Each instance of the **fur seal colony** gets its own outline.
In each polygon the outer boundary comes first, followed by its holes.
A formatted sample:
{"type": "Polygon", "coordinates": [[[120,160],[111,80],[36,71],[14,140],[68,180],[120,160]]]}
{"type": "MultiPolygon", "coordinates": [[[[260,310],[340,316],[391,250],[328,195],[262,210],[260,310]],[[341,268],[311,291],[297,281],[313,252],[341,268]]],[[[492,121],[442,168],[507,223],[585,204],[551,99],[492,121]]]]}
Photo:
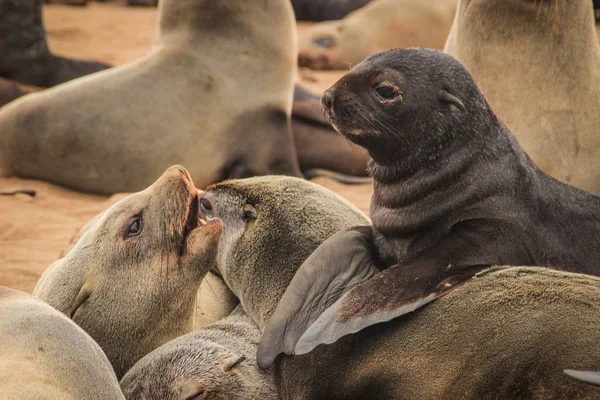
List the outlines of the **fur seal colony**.
{"type": "Polygon", "coordinates": [[[75,243],[64,257],[53,264],[44,272],[34,291],[34,295],[68,316],[94,338],[105,352],[112,364],[118,377],[122,376],[135,362],[154,349],[174,338],[194,330],[196,297],[201,281],[214,263],[222,228],[221,221],[214,219],[207,222],[198,218],[198,192],[185,169],[177,166],[169,169],[148,189],[125,198],[94,218],[81,232],[75,243]]]}
{"type": "Polygon", "coordinates": [[[49,87],[89,74],[109,68],[109,65],[97,62],[72,59],[53,55],[48,48],[42,18],[42,0],[0,0],[0,54],[0,77],[5,78],[29,85],[43,87],[49,87]]]}
{"type": "Polygon", "coordinates": [[[4,400],[30,399],[67,400],[77,399],[86,400],[104,399],[109,400],[124,400],[116,377],[107,358],[98,345],[79,327],[65,316],[46,304],[22,292],[6,288],[0,286],[0,397],[4,400]]]}
{"type": "Polygon", "coordinates": [[[284,339],[286,352],[305,353],[322,343],[332,343],[343,336],[412,311],[455,289],[480,271],[494,265],[533,265],[600,276],[600,245],[597,239],[600,231],[600,198],[558,181],[537,168],[492,110],[467,70],[450,56],[433,50],[407,49],[383,52],[369,58],[346,74],[322,96],[324,108],[334,127],[351,141],[366,148],[372,158],[370,169],[375,183],[371,205],[372,229],[352,228],[335,235],[323,244],[301,267],[274,314],[265,336],[284,339]],[[342,291],[334,290],[341,276],[352,275],[352,283],[342,291]],[[327,268],[328,274],[314,273],[327,268]]]}
{"type": "Polygon", "coordinates": [[[600,102],[600,45],[596,34],[592,2],[587,0],[563,1],[494,0],[486,1],[461,0],[457,14],[444,51],[462,62],[471,73],[498,116],[508,127],[532,159],[542,170],[560,180],[587,191],[600,195],[600,159],[597,155],[600,148],[600,114],[597,106],[600,102]]]}
{"type": "Polygon", "coordinates": [[[268,174],[301,176],[290,130],[290,117],[296,66],[296,48],[293,12],[288,0],[267,0],[258,7],[255,2],[232,0],[213,2],[189,0],[165,0],[160,4],[158,35],[153,51],[146,57],[128,65],[117,67],[21,98],[0,109],[0,168],[5,174],[44,180],[86,192],[109,193],[141,190],[150,185],[168,166],[180,163],[186,165],[199,188],[226,178],[268,174]]]}
{"type": "Polygon", "coordinates": [[[256,399],[275,400],[279,398],[272,373],[260,370],[256,364],[256,345],[260,339],[260,332],[254,322],[245,313],[239,305],[231,315],[198,332],[188,334],[173,340],[155,350],[137,362],[121,381],[121,387],[128,400],[176,400],[217,398],[221,399],[236,400],[256,399]]]}
{"type": "MultiPolygon", "coordinates": [[[[485,271],[456,290],[414,313],[344,337],[334,344],[302,356],[280,357],[275,361],[275,380],[282,399],[317,398],[353,399],[370,398],[378,399],[535,398],[596,398],[598,393],[595,387],[576,381],[561,372],[565,368],[595,368],[600,365],[600,348],[596,345],[600,335],[600,325],[596,322],[600,316],[600,278],[540,268],[494,268],[485,271]]],[[[259,177],[220,183],[208,188],[200,200],[202,217],[218,217],[224,221],[224,229],[217,259],[217,268],[248,314],[263,330],[297,270],[306,258],[327,238],[344,228],[369,224],[368,219],[345,200],[316,184],[288,177],[259,177]]],[[[339,284],[351,284],[351,276],[339,284]]]]}
{"type": "Polygon", "coordinates": [[[456,8],[457,0],[377,0],[356,11],[339,21],[323,22],[312,27],[299,39],[299,49],[298,62],[300,66],[316,69],[347,69],[357,64],[367,57],[381,51],[394,48],[423,47],[442,49],[452,24],[456,8]]]}
{"type": "Polygon", "coordinates": [[[314,21],[337,20],[346,16],[347,14],[368,4],[371,0],[291,0],[295,15],[297,21],[314,21]]]}

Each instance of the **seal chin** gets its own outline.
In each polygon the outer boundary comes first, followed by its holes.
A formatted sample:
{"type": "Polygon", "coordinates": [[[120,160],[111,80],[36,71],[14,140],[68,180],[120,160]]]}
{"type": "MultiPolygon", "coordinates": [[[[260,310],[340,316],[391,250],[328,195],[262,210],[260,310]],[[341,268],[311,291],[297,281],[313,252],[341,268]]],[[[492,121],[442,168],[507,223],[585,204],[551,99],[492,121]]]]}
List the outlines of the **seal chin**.
{"type": "Polygon", "coordinates": [[[223,228],[223,224],[221,220],[216,218],[206,220],[200,219],[198,227],[192,230],[186,238],[184,252],[182,256],[184,262],[194,260],[200,257],[204,258],[202,264],[210,265],[215,260],[223,228]]]}

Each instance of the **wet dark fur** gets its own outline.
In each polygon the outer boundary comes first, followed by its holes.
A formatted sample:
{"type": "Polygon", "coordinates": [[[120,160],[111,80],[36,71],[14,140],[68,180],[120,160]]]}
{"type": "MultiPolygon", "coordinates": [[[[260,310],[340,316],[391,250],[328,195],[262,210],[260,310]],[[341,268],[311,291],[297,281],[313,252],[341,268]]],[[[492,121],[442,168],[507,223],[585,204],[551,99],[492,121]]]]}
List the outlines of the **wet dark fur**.
{"type": "Polygon", "coordinates": [[[42,0],[0,0],[0,76],[26,84],[43,87],[49,87],[92,73],[109,68],[109,65],[97,62],[71,59],[54,55],[50,53],[46,40],[42,17],[42,0]]]}
{"type": "Polygon", "coordinates": [[[372,299],[373,304],[364,304],[363,313],[386,308],[431,293],[441,281],[454,276],[459,283],[484,267],[500,264],[545,266],[566,271],[599,275],[600,243],[600,198],[560,182],[540,171],[493,112],[466,69],[454,59],[437,51],[410,49],[384,52],[369,58],[346,75],[331,89],[333,106],[327,111],[334,125],[352,141],[367,148],[373,160],[371,166],[375,189],[371,205],[375,247],[380,265],[388,267],[397,264],[358,289],[356,296],[372,299]],[[399,104],[387,105],[378,102],[371,87],[381,70],[398,70],[402,77],[399,85],[404,97],[399,104]],[[379,280],[386,280],[398,298],[377,304],[375,293],[381,289],[379,280]],[[443,89],[462,101],[464,108],[438,98],[443,89]]]}
{"type": "Polygon", "coordinates": [[[372,0],[291,0],[297,21],[320,21],[341,19],[349,13],[369,3],[372,0]]]}

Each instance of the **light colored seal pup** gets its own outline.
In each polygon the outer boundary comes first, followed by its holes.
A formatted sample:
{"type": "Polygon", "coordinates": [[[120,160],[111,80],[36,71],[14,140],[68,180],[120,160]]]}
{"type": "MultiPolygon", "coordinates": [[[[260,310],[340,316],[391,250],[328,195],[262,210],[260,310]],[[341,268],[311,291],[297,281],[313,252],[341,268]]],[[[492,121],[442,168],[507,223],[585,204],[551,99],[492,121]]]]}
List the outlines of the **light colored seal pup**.
{"type": "Polygon", "coordinates": [[[273,400],[279,399],[272,372],[259,369],[256,363],[256,347],[261,334],[257,326],[246,314],[240,305],[231,315],[198,332],[185,335],[171,341],[150,353],[136,363],[120,382],[127,400],[202,400],[214,399],[243,400],[250,399],[273,400]]]}
{"type": "Polygon", "coordinates": [[[55,262],[45,271],[34,290],[34,295],[70,317],[96,340],[108,356],[118,377],[122,376],[134,363],[149,352],[170,340],[193,330],[196,298],[201,281],[213,265],[223,224],[216,218],[207,223],[198,218],[198,192],[185,169],[178,166],[169,169],[148,189],[127,197],[96,217],[83,229],[74,245],[63,258],[55,262]]]}
{"type": "MultiPolygon", "coordinates": [[[[371,327],[303,356],[280,357],[276,360],[274,374],[282,399],[500,399],[592,399],[598,397],[598,389],[570,378],[561,372],[564,368],[593,369],[600,367],[600,323],[600,278],[539,268],[517,268],[492,268],[451,293],[415,313],[371,327]]],[[[320,243],[342,228],[369,223],[367,218],[338,196],[316,185],[291,178],[274,178],[262,177],[221,183],[210,187],[200,200],[202,215],[223,218],[224,228],[216,266],[262,332],[295,272],[320,243]]],[[[340,289],[352,284],[351,275],[339,278],[340,289]]],[[[263,340],[267,350],[279,344],[263,340]]],[[[329,273],[325,268],[314,274],[329,273]]]]}
{"type": "Polygon", "coordinates": [[[484,1],[462,0],[444,51],[462,62],[468,68],[499,118],[505,123],[531,158],[542,170],[560,180],[596,194],[600,194],[600,114],[597,109],[600,102],[600,46],[596,35],[592,2],[587,0],[560,1],[550,0],[533,1],[525,0],[490,0],[484,1]]]}
{"type": "Polygon", "coordinates": [[[457,0],[377,0],[348,15],[342,20],[324,22],[314,25],[299,40],[298,65],[315,69],[349,69],[371,55],[387,49],[413,47],[422,47],[442,49],[447,38],[456,9],[457,0]]]}
{"type": "Polygon", "coordinates": [[[0,286],[0,398],[4,400],[115,400],[124,399],[114,372],[104,353],[88,334],[66,317],[48,305],[22,292],[6,288],[0,286]]]}
{"type": "Polygon", "coordinates": [[[186,165],[199,188],[229,177],[243,177],[273,173],[301,176],[290,130],[290,117],[296,66],[296,44],[293,12],[288,0],[243,1],[235,0],[166,0],[161,2],[157,37],[152,53],[138,61],[24,97],[0,110],[0,168],[6,174],[49,181],[83,191],[105,193],[137,191],[149,186],[165,169],[174,164],[186,165]]]}

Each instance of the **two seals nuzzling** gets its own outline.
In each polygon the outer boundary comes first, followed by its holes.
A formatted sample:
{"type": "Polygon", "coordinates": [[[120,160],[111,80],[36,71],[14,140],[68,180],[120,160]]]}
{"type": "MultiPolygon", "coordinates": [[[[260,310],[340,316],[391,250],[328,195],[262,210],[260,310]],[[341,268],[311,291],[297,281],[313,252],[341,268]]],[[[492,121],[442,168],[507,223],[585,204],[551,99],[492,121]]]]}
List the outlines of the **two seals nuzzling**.
{"type": "Polygon", "coordinates": [[[357,64],[367,57],[381,51],[394,48],[423,47],[443,49],[456,9],[456,0],[377,0],[350,14],[342,20],[320,23],[310,28],[299,40],[299,65],[315,69],[347,69],[357,64]]]}
{"type": "Polygon", "coordinates": [[[486,1],[462,0],[444,51],[466,65],[499,118],[505,123],[534,162],[549,175],[584,190],[600,195],[600,159],[597,155],[600,150],[600,114],[597,109],[600,102],[600,46],[595,29],[592,2],[587,0],[567,1],[490,0],[486,1]]]}
{"type": "Polygon", "coordinates": [[[106,69],[111,66],[102,63],[65,58],[51,54],[47,44],[42,18],[42,0],[0,0],[0,54],[0,77],[17,81],[24,84],[42,87],[50,87],[79,77],[106,69]]]}
{"type": "Polygon", "coordinates": [[[66,400],[71,399],[92,400],[96,399],[117,400],[124,400],[116,377],[106,356],[92,338],[72,321],[48,305],[22,292],[0,287],[0,399],[41,399],[66,400]]]}
{"type": "Polygon", "coordinates": [[[296,71],[296,43],[293,12],[288,0],[266,0],[260,3],[235,0],[206,1],[190,0],[166,0],[161,2],[157,37],[153,51],[143,59],[21,98],[0,109],[0,167],[4,173],[49,181],[83,191],[109,193],[141,190],[149,185],[170,165],[185,164],[199,188],[226,178],[270,174],[301,176],[289,124],[296,71]]]}
{"type": "MultiPolygon", "coordinates": [[[[282,399],[333,398],[415,399],[548,398],[597,398],[597,388],[574,381],[560,371],[564,368],[600,368],[600,323],[600,279],[541,268],[495,268],[484,272],[455,291],[413,314],[346,336],[336,343],[302,356],[278,357],[274,370],[276,383],[282,399]]],[[[224,229],[216,265],[228,285],[239,298],[248,314],[263,331],[297,270],[317,246],[340,229],[370,223],[355,207],[326,189],[300,179],[277,177],[261,177],[221,183],[208,188],[200,200],[202,215],[223,218],[224,229]]],[[[353,282],[349,273],[346,280],[340,275],[340,289],[353,282]]],[[[315,269],[315,275],[328,275],[328,268],[315,269]]],[[[258,354],[259,366],[264,360],[264,346],[258,354]]],[[[261,345],[276,346],[263,336],[261,345]]],[[[383,291],[373,297],[386,296],[383,291]]]]}
{"type": "Polygon", "coordinates": [[[480,271],[494,265],[526,265],[541,266],[600,276],[600,198],[558,181],[539,170],[491,109],[466,68],[449,56],[433,50],[407,49],[380,53],[369,58],[345,75],[323,95],[324,108],[336,129],[350,140],[366,148],[370,152],[374,191],[371,203],[372,229],[350,229],[336,234],[316,250],[300,269],[274,314],[272,323],[264,334],[273,337],[282,336],[298,355],[308,352],[321,343],[331,343],[346,335],[410,312],[453,290],[480,271]],[[334,290],[341,276],[352,276],[353,285],[342,291],[334,290]],[[328,274],[314,274],[321,268],[328,269],[328,274]],[[328,305],[324,310],[316,306],[315,302],[328,305]]]}
{"type": "Polygon", "coordinates": [[[235,400],[255,399],[276,400],[278,397],[272,373],[260,370],[256,364],[256,347],[261,334],[257,326],[245,313],[239,305],[231,315],[197,332],[188,334],[173,340],[150,353],[135,364],[121,380],[121,387],[128,400],[176,400],[217,398],[235,400]]]}
{"type": "Polygon", "coordinates": [[[119,378],[140,358],[171,339],[189,332],[195,328],[194,319],[196,296],[202,280],[214,263],[222,228],[221,222],[216,219],[206,222],[199,218],[198,192],[185,168],[177,166],[169,169],[152,186],[141,192],[130,195],[94,218],[81,232],[75,243],[65,256],[50,266],[41,277],[34,291],[34,295],[70,317],[103,347],[119,378]]]}

